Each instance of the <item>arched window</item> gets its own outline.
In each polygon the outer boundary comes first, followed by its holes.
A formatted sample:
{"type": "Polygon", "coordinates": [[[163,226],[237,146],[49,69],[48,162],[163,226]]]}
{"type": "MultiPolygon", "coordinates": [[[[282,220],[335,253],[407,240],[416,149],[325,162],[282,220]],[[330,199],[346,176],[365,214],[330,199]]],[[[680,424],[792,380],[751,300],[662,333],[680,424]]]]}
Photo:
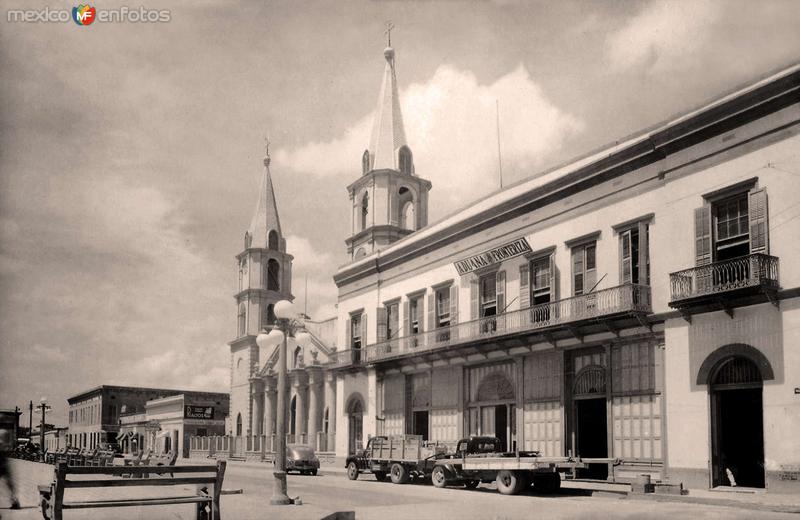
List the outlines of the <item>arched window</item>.
{"type": "Polygon", "coordinates": [[[369,197],[368,193],[365,193],[362,199],[361,205],[361,209],[360,218],[361,225],[360,229],[363,230],[367,228],[367,224],[369,211],[369,197]]]}
{"type": "Polygon", "coordinates": [[[301,357],[301,354],[302,350],[300,346],[297,346],[293,354],[293,366],[294,368],[298,368],[301,357]]]}
{"type": "Polygon", "coordinates": [[[397,206],[399,209],[399,220],[401,228],[414,231],[417,227],[416,226],[417,221],[414,200],[414,194],[408,187],[402,186],[398,192],[398,201],[397,206]]]}
{"type": "Polygon", "coordinates": [[[251,236],[249,232],[246,232],[244,236],[244,245],[245,249],[249,249],[251,246],[251,236]]]}
{"type": "Polygon", "coordinates": [[[275,323],[276,318],[274,314],[274,304],[269,304],[263,307],[262,316],[262,320],[261,327],[262,329],[270,327],[271,325],[275,323]]]}
{"type": "Polygon", "coordinates": [[[242,420],[241,413],[239,413],[238,415],[237,413],[236,426],[236,436],[241,436],[242,434],[242,420]]]}
{"type": "Polygon", "coordinates": [[[244,280],[247,267],[246,261],[247,260],[243,258],[240,262],[239,267],[239,291],[243,290],[244,286],[244,280]]]}
{"type": "Polygon", "coordinates": [[[329,409],[325,408],[324,414],[323,425],[323,432],[326,434],[330,433],[329,432],[329,409]]]}
{"type": "Polygon", "coordinates": [[[365,150],[362,156],[362,173],[365,174],[369,172],[370,170],[370,161],[369,154],[368,150],[365,150]]]}
{"type": "Polygon", "coordinates": [[[354,257],[356,259],[366,256],[366,251],[363,247],[361,248],[360,248],[355,252],[354,257]]]}
{"type": "Polygon", "coordinates": [[[268,249],[274,250],[278,250],[279,248],[278,233],[274,230],[270,230],[268,237],[268,249]]]}
{"type": "Polygon", "coordinates": [[[398,157],[399,169],[401,173],[407,174],[411,174],[414,172],[413,163],[413,159],[411,151],[409,147],[404,145],[400,149],[398,153],[398,157]]]}
{"type": "Polygon", "coordinates": [[[244,336],[246,332],[246,308],[244,303],[239,304],[238,319],[238,336],[244,336]]]}
{"type": "Polygon", "coordinates": [[[280,280],[279,276],[280,272],[280,265],[278,261],[274,259],[269,259],[267,263],[267,289],[270,290],[280,291],[280,280]]]}

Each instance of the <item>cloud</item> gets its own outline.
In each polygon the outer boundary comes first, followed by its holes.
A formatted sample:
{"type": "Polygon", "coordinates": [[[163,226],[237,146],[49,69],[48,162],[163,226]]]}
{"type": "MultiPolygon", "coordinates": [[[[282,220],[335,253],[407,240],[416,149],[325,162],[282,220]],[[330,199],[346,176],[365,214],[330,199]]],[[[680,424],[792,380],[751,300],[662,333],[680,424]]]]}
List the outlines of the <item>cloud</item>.
{"type": "MultiPolygon", "coordinates": [[[[507,180],[530,175],[560,149],[569,137],[583,130],[583,122],[552,104],[524,66],[520,66],[489,85],[482,85],[472,72],[460,70],[450,65],[441,65],[428,81],[411,85],[400,93],[407,138],[414,153],[416,173],[432,181],[436,204],[430,205],[431,221],[499,187],[496,123],[496,104],[499,100],[501,150],[504,174],[507,180]]],[[[359,171],[361,154],[369,141],[373,114],[369,114],[353,123],[341,136],[326,142],[314,142],[289,150],[279,150],[274,157],[281,167],[323,176],[336,175],[351,178],[359,171]]]]}
{"type": "Polygon", "coordinates": [[[693,53],[702,52],[713,35],[713,26],[718,23],[723,13],[723,3],[710,0],[679,1],[659,0],[646,6],[642,11],[632,18],[619,30],[609,35],[606,44],[607,57],[613,69],[622,70],[637,67],[643,67],[652,72],[666,72],[678,69],[685,69],[693,53]]]}
{"type": "Polygon", "coordinates": [[[287,244],[287,251],[294,257],[292,266],[293,280],[293,292],[296,297],[295,302],[300,310],[307,308],[308,314],[314,319],[323,319],[335,315],[335,308],[329,302],[336,301],[338,290],[332,280],[332,274],[337,266],[333,256],[328,252],[322,252],[307,238],[295,235],[286,236],[287,244]],[[306,306],[305,294],[307,282],[308,301],[306,306]]]}

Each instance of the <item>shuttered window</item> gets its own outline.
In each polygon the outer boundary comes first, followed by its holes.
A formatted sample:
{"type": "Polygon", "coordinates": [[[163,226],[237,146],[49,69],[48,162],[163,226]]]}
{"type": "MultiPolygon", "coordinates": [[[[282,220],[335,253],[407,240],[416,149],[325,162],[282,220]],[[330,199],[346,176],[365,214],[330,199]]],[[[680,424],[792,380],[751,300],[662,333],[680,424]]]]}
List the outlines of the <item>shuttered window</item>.
{"type": "Polygon", "coordinates": [[[768,229],[768,215],[767,194],[765,188],[755,189],[744,191],[718,199],[710,198],[703,207],[695,209],[695,249],[697,266],[705,265],[709,263],[723,261],[755,253],[769,253],[768,229]]]}
{"type": "Polygon", "coordinates": [[[649,227],[647,223],[640,222],[632,228],[620,232],[620,279],[622,284],[632,283],[636,284],[649,285],[649,279],[650,273],[648,243],[649,241],[649,227]]]}
{"type": "Polygon", "coordinates": [[[498,313],[497,304],[497,278],[496,273],[491,273],[480,278],[479,283],[479,302],[480,316],[484,317],[496,315],[498,313]]]}
{"type": "Polygon", "coordinates": [[[436,327],[446,327],[450,325],[450,313],[451,309],[450,300],[450,287],[445,287],[437,290],[435,294],[436,316],[436,327]]]}
{"type": "Polygon", "coordinates": [[[592,291],[596,282],[596,242],[590,242],[572,248],[573,293],[575,296],[584,294],[592,291]]]}
{"type": "Polygon", "coordinates": [[[360,349],[362,345],[362,314],[352,315],[350,320],[351,330],[351,349],[360,349]]]}
{"type": "Polygon", "coordinates": [[[386,335],[386,339],[392,339],[399,336],[399,303],[392,303],[385,306],[386,335]]]}
{"type": "Polygon", "coordinates": [[[410,327],[409,334],[416,334],[422,331],[421,327],[422,297],[421,296],[413,298],[409,302],[409,325],[410,327]]]}

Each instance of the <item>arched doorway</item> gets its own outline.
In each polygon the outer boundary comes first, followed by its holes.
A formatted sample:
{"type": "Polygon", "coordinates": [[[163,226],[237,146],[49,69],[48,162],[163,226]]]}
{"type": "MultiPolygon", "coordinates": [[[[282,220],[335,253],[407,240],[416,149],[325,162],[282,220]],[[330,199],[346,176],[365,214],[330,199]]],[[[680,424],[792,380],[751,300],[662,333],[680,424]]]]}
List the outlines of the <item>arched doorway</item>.
{"type": "Polygon", "coordinates": [[[363,426],[363,414],[364,410],[361,396],[357,395],[351,398],[347,406],[348,424],[348,453],[351,454],[362,448],[363,426]]]}
{"type": "Polygon", "coordinates": [[[764,376],[755,361],[748,356],[733,355],[718,361],[709,374],[708,381],[710,394],[712,470],[711,486],[731,486],[761,488],[765,488],[763,420],[763,407],[762,392],[764,376]]]}
{"type": "MultiPolygon", "coordinates": [[[[582,458],[608,458],[608,444],[606,370],[601,364],[591,364],[584,367],[576,374],[573,387],[575,438],[576,455],[582,458]]],[[[592,464],[587,468],[578,471],[581,477],[605,480],[608,476],[608,466],[604,464],[592,464]]]]}
{"type": "Polygon", "coordinates": [[[503,446],[508,450],[515,450],[516,427],[515,420],[515,396],[514,387],[507,374],[499,370],[486,375],[480,380],[475,397],[476,401],[470,408],[469,412],[470,418],[470,433],[495,436],[501,440],[503,446]]]}
{"type": "Polygon", "coordinates": [[[236,426],[236,436],[241,436],[242,434],[242,420],[241,413],[239,413],[238,415],[237,413],[236,426]]]}

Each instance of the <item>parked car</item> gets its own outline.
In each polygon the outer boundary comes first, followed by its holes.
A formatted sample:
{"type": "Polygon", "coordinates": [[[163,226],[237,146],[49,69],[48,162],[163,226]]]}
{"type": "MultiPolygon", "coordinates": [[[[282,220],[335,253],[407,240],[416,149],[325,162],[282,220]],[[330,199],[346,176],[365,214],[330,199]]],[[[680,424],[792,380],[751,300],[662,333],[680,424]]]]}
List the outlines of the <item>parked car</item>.
{"type": "Polygon", "coordinates": [[[296,471],[302,474],[316,475],[320,466],[320,462],[316,455],[314,450],[311,446],[298,444],[287,445],[287,452],[286,469],[287,473],[291,471],[296,471]]]}

